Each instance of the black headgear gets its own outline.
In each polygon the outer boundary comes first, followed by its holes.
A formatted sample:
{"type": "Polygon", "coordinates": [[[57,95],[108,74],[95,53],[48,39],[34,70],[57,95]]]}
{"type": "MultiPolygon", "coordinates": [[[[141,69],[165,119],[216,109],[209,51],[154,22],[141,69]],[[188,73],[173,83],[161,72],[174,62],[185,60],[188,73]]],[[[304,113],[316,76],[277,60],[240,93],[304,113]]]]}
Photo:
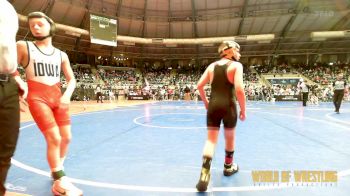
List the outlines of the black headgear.
{"type": "MultiPolygon", "coordinates": [[[[30,12],[32,13],[28,14],[28,22],[29,20],[29,19],[34,18],[44,18],[49,22],[50,26],[50,32],[48,36],[40,37],[35,37],[33,36],[34,38],[38,40],[42,40],[46,38],[54,35],[56,28],[56,26],[53,20],[45,14],[42,12],[30,12]]],[[[29,22],[28,23],[29,25],[29,22]]]]}

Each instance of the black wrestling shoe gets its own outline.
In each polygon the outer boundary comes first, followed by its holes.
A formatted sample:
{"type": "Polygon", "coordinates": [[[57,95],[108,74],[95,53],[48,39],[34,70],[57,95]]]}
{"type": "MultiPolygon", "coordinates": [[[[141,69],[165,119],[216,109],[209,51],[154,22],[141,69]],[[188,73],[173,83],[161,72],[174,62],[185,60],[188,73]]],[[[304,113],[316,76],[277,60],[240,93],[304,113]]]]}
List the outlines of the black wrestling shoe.
{"type": "Polygon", "coordinates": [[[237,164],[236,163],[226,164],[225,162],[224,167],[224,168],[223,172],[224,176],[230,176],[237,172],[238,172],[239,168],[237,164]]]}

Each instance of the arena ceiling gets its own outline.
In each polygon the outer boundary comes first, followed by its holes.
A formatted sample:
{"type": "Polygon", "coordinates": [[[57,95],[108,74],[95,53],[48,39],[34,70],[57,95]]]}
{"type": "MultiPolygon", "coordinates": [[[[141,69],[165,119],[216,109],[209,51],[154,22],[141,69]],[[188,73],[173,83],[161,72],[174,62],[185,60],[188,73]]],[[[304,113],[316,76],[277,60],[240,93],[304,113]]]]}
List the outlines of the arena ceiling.
{"type": "MultiPolygon", "coordinates": [[[[256,41],[238,40],[242,47],[242,55],[249,56],[299,55],[311,54],[350,53],[350,0],[344,0],[9,0],[14,6],[19,15],[27,16],[31,11],[42,11],[52,18],[55,22],[81,29],[89,30],[89,13],[98,13],[118,19],[118,35],[146,38],[169,38],[176,39],[239,36],[266,34],[274,34],[274,39],[267,41],[256,41]],[[315,31],[345,31],[344,37],[322,38],[313,39],[310,34],[315,31]]],[[[217,57],[217,44],[178,44],[174,45],[129,43],[118,40],[118,47],[106,46],[91,44],[89,35],[74,36],[66,30],[60,29],[54,38],[54,44],[58,47],[65,50],[81,51],[90,54],[110,56],[116,56],[121,54],[135,58],[172,59],[196,59],[217,57]]],[[[17,39],[24,39],[29,31],[26,22],[21,20],[17,39]]]]}

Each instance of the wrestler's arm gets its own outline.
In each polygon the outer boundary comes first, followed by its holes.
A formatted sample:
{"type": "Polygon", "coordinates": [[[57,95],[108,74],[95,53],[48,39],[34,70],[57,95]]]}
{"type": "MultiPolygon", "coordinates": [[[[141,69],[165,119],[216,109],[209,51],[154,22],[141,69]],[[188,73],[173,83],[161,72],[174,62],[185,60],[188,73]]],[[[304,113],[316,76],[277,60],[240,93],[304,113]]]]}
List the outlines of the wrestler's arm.
{"type": "Polygon", "coordinates": [[[236,95],[240,108],[240,115],[239,117],[241,121],[245,120],[246,116],[246,101],[244,89],[243,78],[243,67],[241,63],[237,62],[235,62],[236,64],[236,68],[234,78],[234,83],[236,95]]]}
{"type": "Polygon", "coordinates": [[[208,106],[209,102],[207,98],[204,90],[204,86],[210,81],[209,70],[211,66],[208,66],[208,67],[203,74],[197,84],[197,88],[199,92],[201,98],[204,103],[206,108],[208,109],[208,106]]]}
{"type": "MultiPolygon", "coordinates": [[[[16,44],[16,51],[17,61],[16,65],[24,65],[28,64],[24,62],[26,60],[25,56],[26,58],[28,55],[27,47],[25,41],[18,41],[16,44]]],[[[28,87],[26,83],[22,80],[18,71],[16,70],[12,75],[21,91],[20,94],[23,99],[26,99],[28,92],[28,87]]],[[[28,59],[27,60],[28,62],[28,59]]]]}
{"type": "Polygon", "coordinates": [[[17,63],[22,66],[24,66],[28,64],[28,62],[24,62],[25,60],[28,61],[28,59],[24,58],[28,56],[27,46],[25,41],[21,40],[19,42],[18,40],[16,44],[17,48],[17,63]]]}
{"type": "Polygon", "coordinates": [[[76,85],[76,79],[75,79],[73,71],[70,65],[70,62],[68,56],[65,52],[62,52],[62,62],[61,67],[67,81],[67,86],[66,90],[63,95],[61,99],[61,103],[69,104],[70,103],[70,99],[75,89],[76,85]]]}

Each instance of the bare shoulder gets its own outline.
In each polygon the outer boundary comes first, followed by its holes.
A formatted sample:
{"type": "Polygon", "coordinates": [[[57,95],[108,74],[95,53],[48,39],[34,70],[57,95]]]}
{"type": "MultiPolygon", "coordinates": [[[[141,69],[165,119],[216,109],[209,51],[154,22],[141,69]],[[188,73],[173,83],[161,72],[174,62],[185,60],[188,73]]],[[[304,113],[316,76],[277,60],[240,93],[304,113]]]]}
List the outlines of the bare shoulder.
{"type": "Polygon", "coordinates": [[[22,46],[20,47],[25,46],[26,46],[26,42],[24,40],[20,40],[16,42],[17,46],[22,46]]]}
{"type": "Polygon", "coordinates": [[[69,59],[67,53],[61,50],[60,49],[62,60],[62,62],[66,62],[70,60],[69,59]]]}
{"type": "Polygon", "coordinates": [[[242,69],[243,65],[239,62],[235,61],[231,61],[228,68],[230,70],[242,69]]]}
{"type": "Polygon", "coordinates": [[[214,62],[210,64],[207,68],[208,71],[213,71],[215,66],[216,66],[216,62],[214,62]]]}
{"type": "Polygon", "coordinates": [[[68,56],[66,52],[62,51],[61,50],[61,54],[63,58],[68,58],[68,56]]]}
{"type": "Polygon", "coordinates": [[[236,61],[231,61],[230,66],[242,67],[242,64],[240,62],[236,61]]]}
{"type": "Polygon", "coordinates": [[[27,49],[27,45],[26,41],[21,40],[16,42],[17,47],[17,51],[19,54],[23,54],[28,53],[27,49]]]}

